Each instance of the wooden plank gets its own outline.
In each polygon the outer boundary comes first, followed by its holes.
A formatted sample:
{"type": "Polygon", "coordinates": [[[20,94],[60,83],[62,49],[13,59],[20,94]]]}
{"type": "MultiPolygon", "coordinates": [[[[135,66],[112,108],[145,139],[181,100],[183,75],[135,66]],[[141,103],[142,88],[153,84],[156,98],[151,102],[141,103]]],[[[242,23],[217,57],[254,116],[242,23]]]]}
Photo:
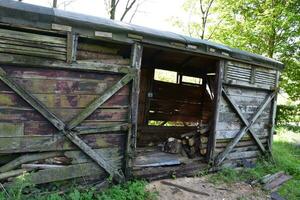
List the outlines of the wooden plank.
{"type": "Polygon", "coordinates": [[[224,68],[227,66],[227,62],[224,61],[224,60],[220,60],[218,64],[217,69],[215,82],[214,91],[212,91],[214,95],[213,104],[213,117],[211,127],[211,131],[209,135],[207,153],[207,161],[211,163],[213,162],[215,156],[214,153],[216,142],[216,138],[217,130],[216,132],[217,123],[219,120],[219,111],[221,94],[222,86],[222,80],[224,68]]]}
{"type": "Polygon", "coordinates": [[[129,126],[128,124],[117,124],[119,125],[107,126],[94,127],[82,128],[75,128],[76,131],[80,131],[78,132],[82,135],[83,134],[100,133],[106,132],[123,131],[127,131],[129,126]]]}
{"type": "Polygon", "coordinates": [[[130,81],[133,77],[133,75],[132,74],[128,74],[125,76],[113,86],[104,92],[100,97],[96,99],[87,106],[78,116],[74,118],[67,124],[67,128],[70,129],[74,128],[90,115],[101,105],[117,92],[120,89],[130,81]]]}
{"type": "Polygon", "coordinates": [[[23,169],[19,169],[15,170],[2,173],[0,173],[0,180],[4,180],[8,178],[16,176],[21,175],[27,172],[29,170],[23,169]]]}
{"type": "Polygon", "coordinates": [[[68,32],[67,35],[67,52],[66,59],[67,63],[71,63],[75,61],[76,61],[77,41],[78,43],[78,35],[74,33],[68,32]]]}
{"type": "Polygon", "coordinates": [[[61,130],[65,127],[64,126],[63,122],[52,113],[48,111],[48,109],[37,101],[36,99],[21,87],[9,78],[6,76],[6,72],[1,68],[0,69],[0,79],[6,84],[13,90],[18,94],[28,103],[38,111],[48,120],[59,130],[61,130]]]}
{"type": "MultiPolygon", "coordinates": [[[[58,151],[73,150],[78,149],[75,145],[65,137],[63,135],[53,134],[55,135],[34,136],[12,137],[0,137],[0,153],[3,154],[17,153],[36,152],[58,151]]],[[[92,134],[82,135],[81,138],[84,142],[88,144],[93,148],[108,148],[119,147],[124,149],[124,145],[125,135],[121,132],[117,132],[109,133],[105,134],[92,134]]]]}
{"type": "Polygon", "coordinates": [[[58,156],[62,156],[64,154],[60,152],[47,152],[45,153],[27,154],[22,155],[19,157],[4,165],[0,167],[0,171],[1,173],[9,171],[14,169],[25,163],[33,162],[34,161],[41,160],[58,156]]]}
{"type": "Polygon", "coordinates": [[[225,159],[228,154],[240,140],[249,129],[252,125],[257,119],[266,106],[267,106],[274,97],[278,91],[277,89],[276,91],[267,96],[264,101],[260,106],[256,113],[253,115],[249,121],[248,125],[243,128],[239,131],[235,137],[228,145],[224,151],[218,155],[215,161],[215,164],[218,165],[225,159]]]}
{"type": "Polygon", "coordinates": [[[28,56],[20,55],[16,55],[4,53],[0,53],[0,62],[1,64],[12,65],[12,64],[20,66],[29,66],[39,68],[44,68],[46,67],[50,69],[64,69],[78,71],[89,71],[96,72],[117,73],[130,73],[134,70],[127,66],[121,66],[116,64],[95,62],[93,61],[79,61],[78,59],[76,63],[68,64],[64,62],[54,61],[48,61],[44,59],[35,58],[28,56]]]}
{"type": "Polygon", "coordinates": [[[100,153],[97,154],[92,148],[83,141],[75,134],[73,132],[67,131],[68,132],[63,132],[66,137],[68,138],[78,147],[86,154],[91,158],[100,166],[113,177],[113,179],[119,182],[120,183],[125,181],[125,178],[123,172],[114,166],[106,160],[104,156],[100,153]]]}
{"type": "Polygon", "coordinates": [[[11,136],[20,136],[24,135],[24,124],[22,123],[10,123],[0,122],[0,137],[11,136]]]}
{"type": "Polygon", "coordinates": [[[28,179],[30,179],[32,184],[40,184],[54,182],[72,179],[79,177],[89,176],[93,175],[94,176],[103,175],[101,176],[105,177],[105,173],[103,169],[99,168],[100,167],[96,164],[92,163],[84,163],[82,164],[72,165],[64,167],[41,170],[33,173],[28,174],[28,179]]]}
{"type": "Polygon", "coordinates": [[[0,36],[7,38],[12,38],[18,40],[23,40],[35,42],[40,43],[53,44],[62,45],[66,45],[66,38],[60,37],[51,36],[41,35],[43,34],[28,33],[20,31],[16,31],[5,29],[0,29],[0,36]]]}
{"type": "MultiPolygon", "coordinates": [[[[118,168],[121,168],[123,156],[121,150],[120,152],[120,148],[116,147],[117,148],[110,148],[94,149],[95,152],[99,154],[101,154],[106,157],[108,161],[118,168]]],[[[81,151],[66,151],[64,154],[66,157],[72,160],[71,163],[74,164],[88,163],[93,162],[90,157],[89,157],[81,151]]]]}

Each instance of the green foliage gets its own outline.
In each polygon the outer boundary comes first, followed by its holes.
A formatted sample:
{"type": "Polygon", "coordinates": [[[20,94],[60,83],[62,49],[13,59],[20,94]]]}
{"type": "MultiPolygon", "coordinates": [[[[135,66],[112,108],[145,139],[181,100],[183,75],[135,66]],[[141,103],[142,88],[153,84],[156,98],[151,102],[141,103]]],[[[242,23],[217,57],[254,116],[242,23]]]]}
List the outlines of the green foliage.
{"type": "Polygon", "coordinates": [[[278,105],[277,107],[277,111],[276,116],[277,124],[284,125],[284,124],[293,123],[299,123],[300,121],[300,104],[296,105],[278,105]]]}
{"type": "Polygon", "coordinates": [[[277,129],[278,135],[276,135],[273,147],[273,156],[274,162],[264,160],[260,160],[257,164],[255,168],[251,169],[246,169],[238,171],[231,169],[226,169],[216,174],[211,176],[211,181],[215,183],[229,183],[241,181],[249,181],[256,180],[268,174],[272,174],[280,171],[284,171],[294,177],[286,183],[280,187],[279,192],[281,195],[287,199],[295,200],[300,198],[300,150],[299,145],[300,141],[300,127],[298,127],[299,130],[296,132],[291,131],[282,126],[277,129]]]}
{"type": "Polygon", "coordinates": [[[148,192],[145,188],[147,182],[143,181],[132,181],[122,185],[116,185],[102,192],[97,192],[94,188],[84,189],[79,190],[78,188],[74,187],[68,192],[60,194],[59,192],[51,191],[53,192],[45,191],[39,191],[41,192],[34,195],[30,193],[26,194],[26,188],[28,192],[29,191],[33,191],[35,190],[30,183],[30,181],[22,176],[18,180],[14,186],[7,190],[0,192],[0,200],[92,200],[96,199],[101,200],[143,200],[143,199],[147,200],[151,200],[156,199],[156,194],[148,192]],[[30,190],[27,188],[30,187],[30,190]]]}

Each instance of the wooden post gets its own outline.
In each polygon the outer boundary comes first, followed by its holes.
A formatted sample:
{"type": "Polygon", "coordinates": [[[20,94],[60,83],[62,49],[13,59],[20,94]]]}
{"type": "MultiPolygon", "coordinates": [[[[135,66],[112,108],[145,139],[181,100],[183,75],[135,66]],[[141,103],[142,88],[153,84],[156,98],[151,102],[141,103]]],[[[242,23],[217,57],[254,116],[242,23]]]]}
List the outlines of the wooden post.
{"type": "Polygon", "coordinates": [[[211,163],[213,163],[214,159],[214,152],[216,141],[216,127],[218,122],[219,116],[219,110],[221,94],[222,86],[222,80],[224,67],[226,66],[226,62],[224,60],[220,60],[218,63],[215,82],[216,82],[215,87],[213,93],[214,91],[213,114],[213,120],[211,124],[211,130],[209,136],[208,147],[207,152],[207,161],[211,163]]]}
{"type": "Polygon", "coordinates": [[[125,173],[127,177],[131,177],[132,160],[136,145],[137,132],[138,110],[140,83],[141,63],[142,57],[143,47],[139,42],[138,44],[137,42],[133,44],[131,52],[131,67],[135,69],[136,69],[136,73],[133,79],[131,91],[131,104],[129,116],[129,120],[131,124],[131,127],[128,132],[127,142],[126,149],[126,166],[125,173]]]}
{"type": "Polygon", "coordinates": [[[78,35],[74,33],[70,32],[68,32],[67,35],[67,63],[71,63],[75,61],[76,61],[76,56],[78,40],[78,35]]]}
{"type": "MultiPolygon", "coordinates": [[[[272,108],[271,113],[271,126],[268,139],[268,149],[270,152],[271,154],[272,149],[273,137],[275,125],[276,116],[277,104],[277,94],[272,101],[271,110],[272,108]]],[[[280,73],[277,69],[276,73],[275,88],[278,88],[279,84],[279,81],[280,73]]]]}

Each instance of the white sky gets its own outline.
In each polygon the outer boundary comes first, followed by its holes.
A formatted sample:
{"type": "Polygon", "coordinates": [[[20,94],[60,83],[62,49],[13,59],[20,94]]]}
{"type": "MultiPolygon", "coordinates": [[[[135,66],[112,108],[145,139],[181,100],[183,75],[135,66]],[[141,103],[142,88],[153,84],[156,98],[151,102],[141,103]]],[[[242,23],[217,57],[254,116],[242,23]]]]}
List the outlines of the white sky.
{"type": "MultiPolygon", "coordinates": [[[[170,18],[175,16],[179,17],[185,15],[181,8],[184,0],[146,0],[140,7],[132,22],[134,24],[162,30],[165,30],[174,32],[181,33],[180,29],[176,27],[173,27],[169,20],[170,18]]],[[[60,9],[64,9],[68,11],[76,12],[95,16],[108,18],[108,16],[105,10],[104,0],[75,0],[69,5],[64,8],[63,3],[62,5],[63,0],[58,0],[58,6],[60,9]]],[[[28,3],[45,6],[52,6],[52,0],[23,0],[23,2],[28,3]]],[[[120,0],[120,2],[125,3],[127,0],[120,0]]],[[[120,7],[124,7],[121,4],[120,7]]]]}

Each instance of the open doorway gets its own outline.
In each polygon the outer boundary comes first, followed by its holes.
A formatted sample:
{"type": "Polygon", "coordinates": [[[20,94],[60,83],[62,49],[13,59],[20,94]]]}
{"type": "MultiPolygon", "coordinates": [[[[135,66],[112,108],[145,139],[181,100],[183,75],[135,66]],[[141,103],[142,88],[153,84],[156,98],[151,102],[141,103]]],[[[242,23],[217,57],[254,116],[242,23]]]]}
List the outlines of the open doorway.
{"type": "Polygon", "coordinates": [[[195,163],[206,163],[208,138],[210,133],[210,126],[213,115],[213,102],[215,94],[217,60],[211,58],[185,52],[166,49],[160,49],[149,46],[145,46],[143,54],[141,72],[139,103],[138,124],[137,147],[134,165],[136,169],[144,168],[167,167],[179,167],[183,165],[195,163]]]}

